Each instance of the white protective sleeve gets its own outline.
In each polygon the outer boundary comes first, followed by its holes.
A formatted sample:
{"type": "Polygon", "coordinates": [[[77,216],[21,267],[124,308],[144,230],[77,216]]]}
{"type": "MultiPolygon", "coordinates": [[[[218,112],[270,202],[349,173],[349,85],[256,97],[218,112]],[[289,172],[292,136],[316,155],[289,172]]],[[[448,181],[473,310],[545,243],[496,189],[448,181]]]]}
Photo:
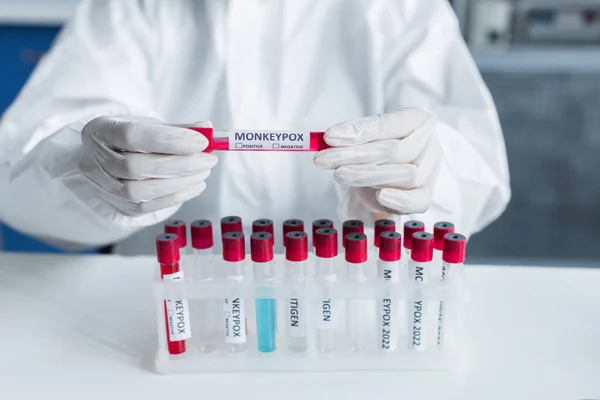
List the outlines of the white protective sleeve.
{"type": "Polygon", "coordinates": [[[82,127],[93,118],[103,115],[130,115],[159,117],[152,111],[151,52],[154,34],[151,11],[144,9],[143,2],[114,0],[86,1],[80,4],[74,17],[63,29],[51,51],[45,56],[17,99],[4,115],[0,125],[0,219],[20,231],[61,247],[98,246],[121,240],[137,230],[167,218],[176,211],[176,207],[138,218],[130,218],[118,213],[100,199],[78,171],[82,127]]]}
{"type": "MultiPolygon", "coordinates": [[[[446,0],[407,0],[394,2],[381,2],[381,7],[372,9],[371,21],[378,21],[375,30],[388,39],[373,43],[375,49],[382,54],[382,90],[385,103],[380,106],[387,112],[406,107],[422,108],[433,113],[439,121],[438,135],[443,147],[444,159],[435,185],[432,189],[432,206],[426,214],[394,216],[399,224],[411,219],[421,219],[429,230],[437,220],[454,222],[458,231],[468,236],[480,231],[500,216],[505,209],[511,197],[507,158],[503,136],[493,101],[461,35],[456,17],[446,0]],[[389,36],[397,39],[389,41],[389,36]]],[[[340,188],[341,202],[340,219],[361,219],[372,223],[373,217],[361,206],[352,189],[340,188]]]]}

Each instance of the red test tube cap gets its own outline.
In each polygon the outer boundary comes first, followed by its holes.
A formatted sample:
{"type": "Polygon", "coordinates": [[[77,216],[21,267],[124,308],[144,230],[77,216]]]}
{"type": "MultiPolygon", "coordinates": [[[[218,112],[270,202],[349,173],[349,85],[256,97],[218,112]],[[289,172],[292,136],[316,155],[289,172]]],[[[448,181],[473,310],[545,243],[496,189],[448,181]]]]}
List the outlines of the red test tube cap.
{"type": "Polygon", "coordinates": [[[270,233],[266,232],[256,232],[251,235],[250,241],[251,249],[251,257],[252,261],[258,263],[262,263],[269,262],[273,260],[273,237],[270,233]]]}
{"type": "Polygon", "coordinates": [[[423,222],[414,220],[410,220],[412,221],[407,221],[404,225],[404,241],[403,245],[405,248],[410,250],[412,247],[412,238],[414,233],[418,232],[422,232],[425,230],[425,226],[423,222]]]}
{"type": "Polygon", "coordinates": [[[242,219],[237,216],[227,216],[222,218],[220,222],[221,230],[221,236],[229,232],[243,232],[242,219]]]}
{"type": "Polygon", "coordinates": [[[228,232],[223,235],[223,260],[229,262],[237,262],[245,260],[245,240],[243,232],[228,232]]]}
{"type": "Polygon", "coordinates": [[[434,233],[433,231],[434,239],[434,249],[442,251],[443,250],[444,240],[445,235],[449,233],[454,233],[455,229],[454,223],[446,222],[437,222],[434,226],[434,233]]]}
{"type": "Polygon", "coordinates": [[[318,220],[313,221],[312,226],[313,242],[313,246],[317,247],[316,246],[315,234],[318,229],[327,228],[333,228],[334,226],[333,221],[332,221],[328,219],[320,219],[318,220]]]}
{"type": "Polygon", "coordinates": [[[160,264],[174,264],[180,261],[180,250],[179,246],[180,242],[178,237],[176,234],[168,233],[164,233],[157,236],[156,241],[157,259],[160,264]]]}
{"type": "Polygon", "coordinates": [[[395,232],[384,232],[380,235],[379,250],[379,257],[382,261],[391,262],[397,261],[401,259],[402,250],[402,236],[400,233],[393,231],[395,232]]]}
{"type": "Polygon", "coordinates": [[[294,262],[301,262],[307,260],[308,256],[308,236],[305,232],[297,231],[287,232],[285,239],[286,245],[285,250],[285,254],[286,260],[294,262]]]}
{"type": "Polygon", "coordinates": [[[429,262],[433,260],[433,242],[434,240],[433,235],[427,232],[415,232],[412,237],[412,242],[411,259],[417,262],[429,262]]]}
{"type": "Polygon", "coordinates": [[[466,238],[464,235],[456,233],[450,233],[445,235],[444,239],[442,260],[446,262],[456,264],[460,264],[465,261],[466,251],[466,238]]]}
{"type": "Polygon", "coordinates": [[[364,225],[362,221],[358,220],[348,220],[343,223],[342,228],[342,244],[345,249],[347,241],[346,239],[347,235],[353,233],[364,233],[364,225]]]}
{"type": "Polygon", "coordinates": [[[190,224],[191,230],[192,246],[194,249],[201,250],[212,248],[214,244],[213,237],[212,223],[208,220],[195,220],[190,224]]]}
{"type": "Polygon", "coordinates": [[[374,245],[379,248],[380,239],[380,235],[384,232],[395,231],[396,225],[394,221],[389,219],[381,219],[374,222],[374,245]]]}
{"type": "Polygon", "coordinates": [[[317,257],[324,258],[332,258],[338,256],[338,242],[337,231],[333,228],[322,228],[316,230],[314,238],[315,242],[315,252],[317,257]]]}
{"type": "Polygon", "coordinates": [[[290,232],[303,232],[304,230],[304,224],[302,220],[296,219],[290,219],[283,221],[282,227],[283,237],[283,242],[284,248],[287,244],[287,234],[290,232]]]}
{"type": "Polygon", "coordinates": [[[270,234],[271,236],[271,243],[274,244],[274,228],[273,221],[269,219],[258,219],[252,222],[252,232],[253,234],[259,232],[266,232],[270,234]]]}
{"type": "Polygon", "coordinates": [[[178,236],[179,240],[179,247],[184,249],[187,245],[187,230],[186,226],[185,221],[181,220],[177,220],[167,220],[164,225],[164,232],[174,234],[178,236]]]}
{"type": "Polygon", "coordinates": [[[355,232],[357,233],[349,233],[345,238],[346,245],[345,252],[345,260],[350,263],[358,264],[363,263],[367,261],[367,247],[368,241],[367,236],[363,233],[355,232]]]}

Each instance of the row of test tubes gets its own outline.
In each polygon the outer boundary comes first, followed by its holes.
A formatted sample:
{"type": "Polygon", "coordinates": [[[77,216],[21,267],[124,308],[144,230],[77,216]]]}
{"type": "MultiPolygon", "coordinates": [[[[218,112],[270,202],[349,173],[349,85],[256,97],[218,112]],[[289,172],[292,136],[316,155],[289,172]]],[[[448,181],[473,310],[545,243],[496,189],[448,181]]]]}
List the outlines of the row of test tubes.
{"type": "MultiPolygon", "coordinates": [[[[396,231],[396,224],[393,220],[383,219],[375,222],[373,243],[370,248],[362,221],[352,220],[343,223],[342,245],[345,263],[345,281],[363,283],[368,277],[367,263],[368,253],[375,254],[377,258],[377,278],[389,285],[398,282],[403,271],[407,271],[407,278],[419,285],[427,284],[431,276],[442,282],[447,280],[451,270],[462,266],[465,258],[466,237],[454,232],[454,224],[440,221],[434,225],[433,234],[425,232],[425,225],[419,221],[409,221],[404,224],[403,235],[396,231]]],[[[321,352],[333,352],[339,348],[338,330],[345,330],[346,349],[353,352],[365,351],[369,344],[371,331],[365,323],[371,314],[376,313],[377,346],[380,351],[393,352],[398,348],[399,306],[390,297],[376,300],[360,299],[332,299],[325,290],[316,307],[309,307],[305,299],[293,297],[284,300],[285,332],[287,349],[294,352],[307,352],[307,320],[316,316],[316,349],[321,352]],[[338,322],[342,309],[345,316],[345,326],[341,327],[338,322]]],[[[302,220],[291,219],[283,222],[282,230],[285,253],[285,278],[288,282],[301,283],[308,279],[309,248],[312,248],[316,270],[316,278],[325,287],[339,280],[338,233],[331,220],[323,219],[313,221],[311,245],[302,220]]],[[[246,314],[249,306],[244,297],[229,293],[227,298],[220,300],[202,299],[198,310],[200,343],[200,352],[212,352],[219,348],[235,353],[244,352],[248,347],[248,331],[246,314]],[[222,325],[219,330],[222,334],[221,343],[215,343],[214,317],[219,314],[222,325]]],[[[240,284],[245,278],[246,243],[241,218],[233,215],[221,219],[222,271],[227,279],[240,284]]],[[[275,235],[273,222],[267,218],[253,221],[250,239],[250,255],[254,282],[271,283],[277,274],[273,251],[275,235]]],[[[187,249],[187,229],[184,220],[170,220],[165,223],[165,233],[157,237],[157,253],[163,279],[181,280],[183,273],[179,267],[180,255],[187,249]]],[[[423,323],[430,312],[436,312],[437,324],[436,346],[443,347],[445,310],[444,301],[437,302],[437,310],[428,310],[428,303],[419,299],[412,299],[405,305],[408,329],[408,346],[414,350],[424,350],[426,346],[423,323]]],[[[186,340],[191,337],[189,307],[185,299],[167,299],[164,303],[169,354],[181,354],[186,352],[186,340]]],[[[216,273],[210,260],[214,245],[212,223],[208,220],[195,220],[190,225],[194,270],[200,280],[212,280],[216,273]]],[[[265,353],[277,350],[277,300],[272,298],[255,298],[254,303],[257,351],[265,353]]]]}

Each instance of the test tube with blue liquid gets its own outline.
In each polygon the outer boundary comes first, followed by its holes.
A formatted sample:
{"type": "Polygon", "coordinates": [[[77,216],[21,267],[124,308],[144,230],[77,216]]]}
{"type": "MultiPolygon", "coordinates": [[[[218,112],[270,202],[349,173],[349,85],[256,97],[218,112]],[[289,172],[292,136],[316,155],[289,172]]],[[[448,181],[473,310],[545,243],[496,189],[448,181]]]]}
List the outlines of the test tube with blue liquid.
{"type": "MultiPolygon", "coordinates": [[[[275,264],[273,260],[273,235],[267,232],[256,232],[251,235],[251,256],[253,263],[254,281],[259,285],[263,285],[264,290],[268,290],[267,287],[273,283],[275,279],[275,264]]],[[[276,348],[276,302],[275,298],[266,297],[262,294],[258,293],[255,302],[256,315],[257,343],[258,351],[263,352],[273,352],[276,348]]]]}

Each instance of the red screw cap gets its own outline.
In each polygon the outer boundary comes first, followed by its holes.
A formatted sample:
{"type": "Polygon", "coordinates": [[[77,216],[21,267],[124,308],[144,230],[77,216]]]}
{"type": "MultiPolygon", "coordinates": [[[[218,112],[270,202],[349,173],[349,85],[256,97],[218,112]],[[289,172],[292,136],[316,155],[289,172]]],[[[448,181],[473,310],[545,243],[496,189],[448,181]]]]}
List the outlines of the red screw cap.
{"type": "Polygon", "coordinates": [[[317,230],[316,230],[314,238],[316,252],[316,256],[322,258],[332,258],[338,256],[338,242],[337,231],[333,228],[322,228],[317,230]]]}
{"type": "Polygon", "coordinates": [[[442,258],[445,262],[457,264],[463,263],[465,261],[466,251],[466,237],[461,234],[455,233],[450,233],[445,235],[444,239],[443,252],[442,258]]]}
{"type": "Polygon", "coordinates": [[[271,236],[271,242],[273,246],[274,244],[274,228],[273,221],[269,219],[258,219],[252,222],[252,232],[253,234],[259,232],[266,232],[270,234],[271,236]]]}
{"type": "Polygon", "coordinates": [[[156,241],[157,259],[160,264],[174,264],[180,261],[180,257],[180,246],[179,248],[180,240],[176,234],[168,233],[164,233],[157,236],[156,241]]]}
{"type": "Polygon", "coordinates": [[[433,257],[433,243],[434,239],[432,234],[425,232],[415,232],[412,238],[412,242],[411,259],[418,262],[428,262],[432,261],[433,257]]]}
{"type": "Polygon", "coordinates": [[[391,262],[397,261],[401,259],[402,237],[401,233],[395,232],[384,232],[380,235],[379,250],[379,257],[382,261],[391,262]]]}
{"type": "Polygon", "coordinates": [[[299,262],[307,260],[308,256],[308,236],[305,232],[295,231],[293,232],[289,232],[286,234],[285,241],[287,243],[285,251],[286,260],[294,262],[299,262]]]}
{"type": "Polygon", "coordinates": [[[364,233],[364,225],[362,221],[358,220],[348,220],[343,223],[342,240],[343,247],[345,248],[346,246],[347,241],[346,240],[346,236],[351,233],[364,233]]]}
{"type": "Polygon", "coordinates": [[[266,232],[257,232],[252,234],[250,239],[251,249],[251,258],[253,262],[262,263],[269,262],[273,260],[273,237],[270,233],[266,232]]]}
{"type": "Polygon", "coordinates": [[[240,232],[228,232],[223,235],[223,260],[230,262],[237,262],[245,260],[245,247],[244,234],[240,232]]]}
{"type": "Polygon", "coordinates": [[[186,226],[185,221],[181,220],[167,220],[164,225],[164,232],[174,234],[178,236],[179,240],[179,248],[185,248],[187,244],[187,237],[186,226]]]}
{"type": "Polygon", "coordinates": [[[412,238],[414,233],[418,232],[422,232],[426,229],[424,223],[420,221],[413,220],[411,221],[407,221],[404,225],[404,244],[403,244],[406,249],[412,249],[412,238]]]}
{"type": "Polygon", "coordinates": [[[202,250],[212,248],[214,244],[213,237],[212,223],[208,220],[196,220],[191,223],[191,227],[192,247],[195,249],[202,250]]]}
{"type": "Polygon", "coordinates": [[[375,221],[374,227],[374,245],[379,248],[380,239],[380,235],[384,232],[395,231],[396,225],[393,220],[385,219],[375,221]]]}
{"type": "Polygon", "coordinates": [[[283,241],[284,247],[287,246],[287,234],[290,232],[303,232],[304,230],[304,224],[302,220],[296,219],[289,219],[284,221],[282,225],[283,235],[283,241]]]}
{"type": "Polygon", "coordinates": [[[222,237],[225,233],[232,232],[243,232],[242,219],[237,216],[228,216],[221,219],[220,223],[221,227],[221,233],[222,237]]]}
{"type": "Polygon", "coordinates": [[[333,221],[332,221],[328,219],[320,219],[318,220],[313,221],[312,226],[313,242],[313,246],[317,247],[316,246],[315,234],[318,229],[327,228],[333,228],[334,226],[333,221]]]}
{"type": "Polygon", "coordinates": [[[363,263],[367,261],[367,246],[368,240],[366,235],[362,233],[350,233],[344,238],[346,239],[345,260],[350,263],[358,264],[363,263]]]}
{"type": "Polygon", "coordinates": [[[439,250],[443,250],[444,238],[446,234],[450,233],[454,233],[455,229],[454,223],[446,222],[437,222],[434,226],[434,249],[439,250]]]}

